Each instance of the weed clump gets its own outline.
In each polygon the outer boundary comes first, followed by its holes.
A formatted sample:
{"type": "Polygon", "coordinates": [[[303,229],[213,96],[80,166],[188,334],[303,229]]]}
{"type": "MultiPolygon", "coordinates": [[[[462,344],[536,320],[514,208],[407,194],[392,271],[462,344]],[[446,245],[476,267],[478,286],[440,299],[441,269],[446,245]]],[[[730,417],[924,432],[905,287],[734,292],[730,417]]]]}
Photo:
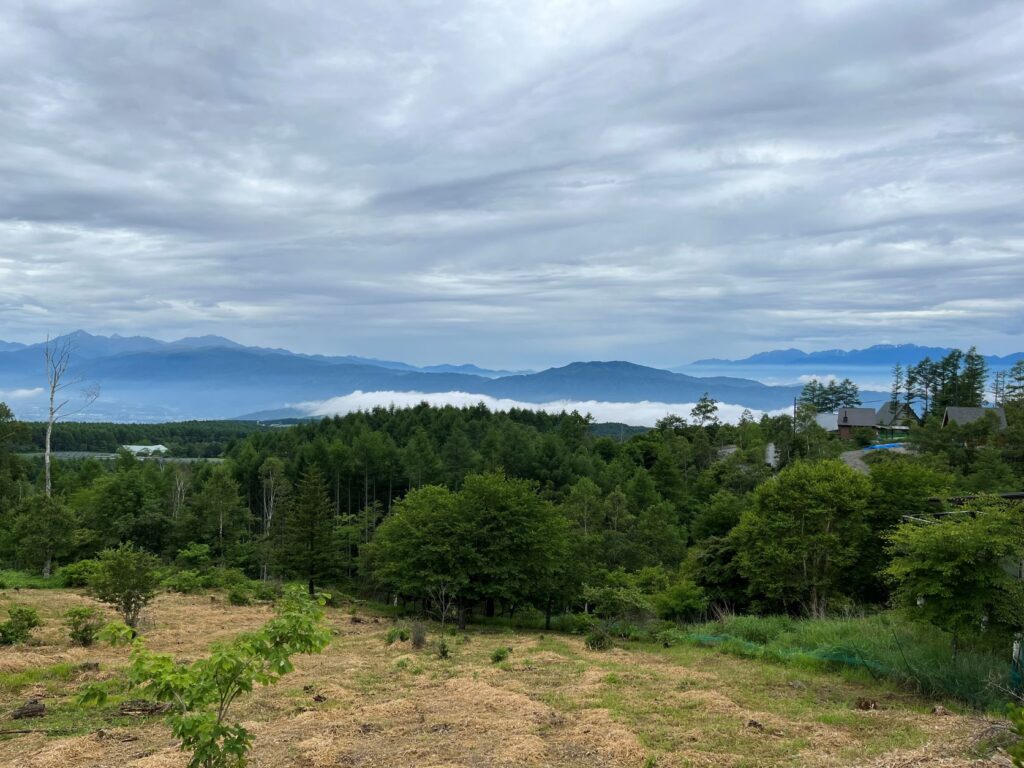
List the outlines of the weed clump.
{"type": "Polygon", "coordinates": [[[409,630],[404,627],[392,627],[387,633],[385,640],[387,645],[392,645],[396,642],[405,642],[409,640],[410,636],[409,630]]]}
{"type": "Polygon", "coordinates": [[[426,646],[427,638],[427,630],[426,625],[422,622],[416,621],[411,626],[411,635],[412,647],[416,649],[422,649],[426,646]]]}
{"type": "Polygon", "coordinates": [[[29,640],[32,629],[41,626],[41,621],[36,610],[28,606],[15,605],[8,608],[9,619],[0,625],[0,645],[11,645],[24,643],[29,640]]]}
{"type": "Polygon", "coordinates": [[[437,655],[440,660],[445,660],[450,658],[450,649],[447,640],[443,637],[439,639],[437,646],[437,655]]]}
{"type": "Polygon", "coordinates": [[[508,647],[498,647],[493,650],[490,656],[491,663],[497,664],[507,660],[512,649],[508,647]]]}
{"type": "Polygon", "coordinates": [[[252,594],[250,590],[245,587],[239,586],[232,586],[228,593],[228,601],[231,605],[240,606],[246,606],[252,604],[252,594]]]}
{"type": "Polygon", "coordinates": [[[596,627],[585,638],[584,643],[588,649],[593,650],[601,651],[610,649],[613,645],[613,639],[611,633],[606,629],[602,627],[596,627]]]}
{"type": "Polygon", "coordinates": [[[163,580],[162,585],[171,591],[183,594],[193,594],[203,590],[202,576],[199,572],[192,570],[183,570],[177,572],[163,580]]]}

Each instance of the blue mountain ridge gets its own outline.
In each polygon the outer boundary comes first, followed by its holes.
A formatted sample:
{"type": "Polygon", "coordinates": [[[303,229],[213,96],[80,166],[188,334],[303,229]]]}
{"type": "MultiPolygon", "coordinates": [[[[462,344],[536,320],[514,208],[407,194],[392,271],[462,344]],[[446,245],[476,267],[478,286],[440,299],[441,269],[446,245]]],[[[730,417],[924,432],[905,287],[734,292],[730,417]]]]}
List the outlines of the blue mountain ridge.
{"type": "MultiPolygon", "coordinates": [[[[731,365],[742,366],[768,365],[781,366],[812,365],[879,366],[913,365],[928,357],[935,361],[951,352],[953,348],[920,346],[913,344],[879,344],[867,348],[850,350],[832,349],[808,353],[794,348],[774,350],[755,354],[742,359],[729,359],[711,358],[698,360],[683,368],[699,366],[718,367],[731,365]]],[[[1007,367],[1024,357],[1024,351],[1003,356],[984,355],[990,366],[1007,367]]]]}
{"type": "MultiPolygon", "coordinates": [[[[800,387],[766,385],[753,380],[723,376],[701,378],[621,361],[578,362],[534,373],[509,373],[468,366],[433,366],[429,369],[362,358],[294,354],[287,351],[244,346],[217,336],[166,342],[140,337],[103,337],[76,331],[70,340],[74,346],[71,375],[86,381],[100,384],[101,398],[90,410],[90,419],[153,420],[192,418],[227,418],[253,412],[270,411],[358,392],[460,392],[532,403],[559,401],[659,402],[692,403],[706,392],[720,401],[758,409],[775,409],[789,406],[800,387]]],[[[41,344],[0,352],[0,392],[39,387],[42,379],[41,344]]],[[[41,404],[26,404],[19,409],[32,419],[41,404]]]]}

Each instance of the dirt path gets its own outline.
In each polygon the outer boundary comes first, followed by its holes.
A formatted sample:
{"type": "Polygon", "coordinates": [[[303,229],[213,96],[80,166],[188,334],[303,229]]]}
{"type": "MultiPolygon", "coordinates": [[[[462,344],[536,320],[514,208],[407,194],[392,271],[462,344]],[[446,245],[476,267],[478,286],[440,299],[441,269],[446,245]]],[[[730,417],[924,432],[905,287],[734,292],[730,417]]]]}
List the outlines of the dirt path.
{"type": "Polygon", "coordinates": [[[865,452],[861,449],[850,451],[845,452],[840,455],[841,460],[857,472],[864,474],[870,474],[870,469],[863,459],[865,452]]]}

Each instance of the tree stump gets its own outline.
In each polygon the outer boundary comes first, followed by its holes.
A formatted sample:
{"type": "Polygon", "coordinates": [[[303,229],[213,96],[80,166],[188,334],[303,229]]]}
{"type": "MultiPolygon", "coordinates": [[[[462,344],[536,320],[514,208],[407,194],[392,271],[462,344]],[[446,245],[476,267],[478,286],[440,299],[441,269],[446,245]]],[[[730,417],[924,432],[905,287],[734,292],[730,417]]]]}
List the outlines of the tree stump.
{"type": "Polygon", "coordinates": [[[28,718],[41,717],[45,715],[46,711],[45,705],[36,699],[30,699],[22,706],[14,710],[11,714],[11,719],[15,720],[28,718]]]}

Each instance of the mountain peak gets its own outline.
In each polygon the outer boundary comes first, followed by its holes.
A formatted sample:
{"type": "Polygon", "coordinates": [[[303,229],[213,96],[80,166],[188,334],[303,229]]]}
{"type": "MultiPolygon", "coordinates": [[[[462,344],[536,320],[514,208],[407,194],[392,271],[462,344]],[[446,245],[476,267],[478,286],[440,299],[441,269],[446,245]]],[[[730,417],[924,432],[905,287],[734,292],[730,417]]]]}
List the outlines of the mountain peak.
{"type": "MultiPolygon", "coordinates": [[[[828,365],[839,364],[853,366],[877,366],[913,365],[928,357],[934,360],[949,354],[953,348],[923,346],[910,343],[883,343],[860,349],[832,349],[808,352],[793,348],[781,349],[758,353],[742,359],[735,360],[714,358],[694,361],[693,366],[732,365],[784,365],[807,364],[828,365]]],[[[1003,357],[992,355],[985,356],[990,364],[1000,364],[1023,357],[1024,353],[1015,353],[1003,357]]]]}

